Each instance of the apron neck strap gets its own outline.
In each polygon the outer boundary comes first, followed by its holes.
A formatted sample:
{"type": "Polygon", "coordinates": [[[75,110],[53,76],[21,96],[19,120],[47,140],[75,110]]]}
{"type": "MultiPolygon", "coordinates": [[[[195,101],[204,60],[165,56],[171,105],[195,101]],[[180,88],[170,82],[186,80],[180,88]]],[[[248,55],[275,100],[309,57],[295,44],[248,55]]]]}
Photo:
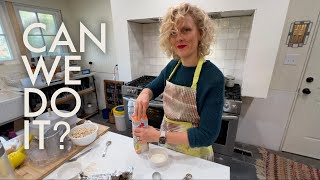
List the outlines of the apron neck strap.
{"type": "Polygon", "coordinates": [[[177,69],[180,65],[181,64],[181,60],[179,60],[177,64],[171,73],[168,79],[169,81],[175,73],[177,69]]]}
{"type": "MultiPolygon", "coordinates": [[[[194,73],[193,81],[192,84],[191,88],[195,90],[196,90],[197,86],[197,85],[199,78],[203,63],[204,63],[204,59],[202,58],[201,57],[198,61],[195,72],[194,73]]],[[[169,80],[170,80],[176,71],[179,66],[180,66],[181,62],[180,59],[179,61],[171,73],[168,79],[169,80]]]]}
{"type": "Polygon", "coordinates": [[[195,90],[197,89],[197,85],[199,78],[203,63],[204,63],[204,59],[202,58],[201,57],[198,61],[198,63],[195,71],[194,74],[193,80],[191,88],[195,90]]]}

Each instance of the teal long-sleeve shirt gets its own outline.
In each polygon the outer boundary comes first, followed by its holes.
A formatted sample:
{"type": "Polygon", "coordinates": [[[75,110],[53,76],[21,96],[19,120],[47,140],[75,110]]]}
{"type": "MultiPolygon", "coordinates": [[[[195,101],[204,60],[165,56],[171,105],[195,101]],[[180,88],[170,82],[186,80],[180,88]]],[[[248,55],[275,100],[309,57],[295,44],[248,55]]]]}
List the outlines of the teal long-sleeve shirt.
{"type": "MultiPolygon", "coordinates": [[[[213,64],[209,61],[205,61],[202,68],[197,86],[196,100],[197,108],[200,118],[200,122],[199,127],[191,128],[187,130],[189,143],[190,147],[200,147],[212,145],[212,144],[217,138],[219,134],[220,130],[224,99],[224,77],[221,71],[213,64]]],[[[164,69],[163,69],[158,77],[146,86],[148,88],[153,92],[153,97],[156,97],[163,93],[165,87],[166,81],[171,73],[178,62],[177,60],[171,60],[164,69]]],[[[186,67],[181,64],[175,73],[170,80],[172,83],[183,86],[191,87],[193,79],[193,77],[196,67],[186,67]]]]}

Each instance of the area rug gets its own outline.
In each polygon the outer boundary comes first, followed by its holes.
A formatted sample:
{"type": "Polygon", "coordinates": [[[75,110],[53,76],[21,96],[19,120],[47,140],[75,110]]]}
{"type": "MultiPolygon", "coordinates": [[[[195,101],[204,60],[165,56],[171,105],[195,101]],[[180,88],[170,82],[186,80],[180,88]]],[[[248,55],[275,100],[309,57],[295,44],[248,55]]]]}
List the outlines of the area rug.
{"type": "Polygon", "coordinates": [[[287,179],[294,180],[320,180],[320,169],[317,169],[306,165],[302,163],[299,163],[294,161],[277,155],[267,151],[266,149],[260,148],[259,149],[260,154],[262,154],[262,159],[258,159],[256,162],[256,170],[258,179],[277,180],[289,180],[287,179]]]}

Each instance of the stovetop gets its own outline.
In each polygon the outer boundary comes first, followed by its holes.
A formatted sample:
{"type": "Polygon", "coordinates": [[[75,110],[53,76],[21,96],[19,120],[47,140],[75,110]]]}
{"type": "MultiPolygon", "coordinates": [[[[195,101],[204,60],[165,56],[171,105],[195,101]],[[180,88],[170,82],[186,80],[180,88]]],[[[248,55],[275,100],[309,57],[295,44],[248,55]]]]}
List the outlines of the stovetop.
{"type": "Polygon", "coordinates": [[[225,99],[239,101],[241,101],[241,88],[239,84],[235,84],[234,87],[225,87],[225,99]]]}
{"type": "MultiPolygon", "coordinates": [[[[126,89],[130,88],[131,89],[127,92],[125,92],[125,95],[130,95],[131,92],[135,91],[132,89],[137,89],[141,90],[146,87],[147,83],[148,84],[156,78],[156,76],[150,76],[144,75],[127,83],[124,85],[125,89],[126,89]]],[[[241,88],[239,84],[235,84],[234,87],[225,87],[225,99],[239,101],[241,101],[241,88]]],[[[136,91],[134,92],[139,92],[137,91],[136,91]]],[[[136,95],[138,95],[137,93],[136,95]]]]}
{"type": "Polygon", "coordinates": [[[130,86],[135,87],[142,88],[146,87],[147,83],[148,84],[156,78],[155,76],[149,76],[145,75],[145,76],[140,77],[125,84],[126,86],[130,86]]]}
{"type": "MultiPolygon", "coordinates": [[[[238,114],[240,113],[242,101],[241,98],[241,87],[239,84],[235,84],[234,87],[225,87],[225,91],[224,104],[223,110],[225,113],[238,114]]],[[[139,95],[143,88],[145,88],[147,84],[154,80],[157,77],[153,76],[148,76],[146,75],[131,81],[122,86],[122,95],[136,98],[139,95]]],[[[162,97],[160,96],[158,97],[157,97],[156,101],[162,103],[162,97]]]]}

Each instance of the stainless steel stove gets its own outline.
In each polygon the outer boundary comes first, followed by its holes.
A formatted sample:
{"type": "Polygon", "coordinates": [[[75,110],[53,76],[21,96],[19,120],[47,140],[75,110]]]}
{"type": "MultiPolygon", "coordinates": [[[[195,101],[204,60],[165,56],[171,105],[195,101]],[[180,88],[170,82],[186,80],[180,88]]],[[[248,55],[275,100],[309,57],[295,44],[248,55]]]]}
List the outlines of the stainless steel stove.
{"type": "Polygon", "coordinates": [[[214,151],[214,152],[225,155],[230,156],[232,156],[234,150],[234,146],[238,127],[239,116],[241,111],[242,98],[241,100],[241,87],[239,84],[235,84],[234,87],[225,87],[225,93],[222,120],[220,132],[218,137],[216,141],[212,144],[214,151]]]}
{"type": "MultiPolygon", "coordinates": [[[[241,87],[238,83],[233,87],[225,87],[225,96],[223,109],[222,122],[220,133],[217,140],[213,144],[214,151],[218,153],[226,155],[231,156],[233,152],[238,125],[239,116],[241,109],[242,100],[241,99],[241,87]]],[[[122,86],[122,94],[124,99],[125,111],[127,112],[128,108],[127,105],[129,99],[134,99],[138,97],[138,96],[146,85],[156,78],[155,76],[143,76],[127,83],[122,86]]],[[[163,115],[163,107],[162,96],[160,96],[151,101],[150,101],[148,110],[147,111],[147,115],[149,119],[149,124],[156,128],[160,128],[161,123],[163,115]]],[[[127,113],[126,112],[126,117],[128,120],[130,126],[129,119],[127,113]]]]}
{"type": "Polygon", "coordinates": [[[122,93],[124,96],[128,96],[137,97],[140,93],[146,86],[148,84],[156,78],[155,76],[143,76],[139,78],[134,80],[127,83],[126,82],[124,86],[122,86],[122,93]]]}
{"type": "Polygon", "coordinates": [[[239,115],[240,114],[242,101],[241,96],[241,88],[239,84],[235,84],[234,87],[225,87],[225,97],[223,111],[227,113],[231,113],[237,115],[239,115]]]}

